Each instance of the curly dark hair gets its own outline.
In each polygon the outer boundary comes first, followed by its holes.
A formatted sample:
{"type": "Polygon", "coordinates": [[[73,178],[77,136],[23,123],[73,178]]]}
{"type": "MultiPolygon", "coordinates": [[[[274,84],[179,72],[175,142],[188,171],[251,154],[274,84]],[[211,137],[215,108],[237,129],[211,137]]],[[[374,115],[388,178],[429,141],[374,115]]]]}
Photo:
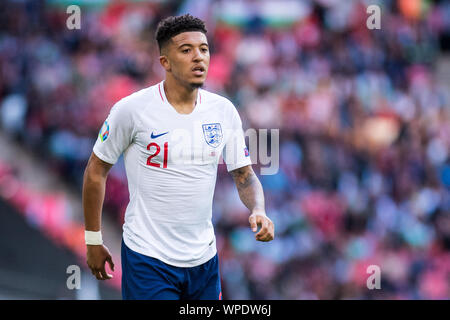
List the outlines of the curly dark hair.
{"type": "Polygon", "coordinates": [[[196,31],[203,32],[205,35],[207,32],[204,22],[200,19],[193,16],[189,14],[178,16],[171,16],[166,18],[159,22],[156,31],[155,36],[158,43],[160,49],[173,37],[183,32],[196,31]]]}

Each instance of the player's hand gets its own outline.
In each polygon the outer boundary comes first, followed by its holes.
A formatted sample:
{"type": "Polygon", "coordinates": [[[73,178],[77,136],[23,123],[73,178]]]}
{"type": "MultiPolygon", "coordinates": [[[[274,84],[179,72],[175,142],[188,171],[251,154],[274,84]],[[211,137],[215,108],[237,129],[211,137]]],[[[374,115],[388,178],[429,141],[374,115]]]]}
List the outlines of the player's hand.
{"type": "Polygon", "coordinates": [[[249,220],[250,225],[253,232],[257,231],[258,227],[261,227],[258,233],[256,233],[255,238],[258,241],[266,242],[270,241],[274,239],[274,225],[272,221],[267,217],[264,211],[258,210],[260,211],[255,211],[250,215],[249,220]]]}
{"type": "Polygon", "coordinates": [[[107,274],[105,268],[105,264],[107,261],[112,271],[114,271],[114,264],[110,253],[108,249],[105,245],[87,245],[87,264],[91,270],[92,274],[99,280],[107,280],[113,277],[111,274],[107,274]]]}

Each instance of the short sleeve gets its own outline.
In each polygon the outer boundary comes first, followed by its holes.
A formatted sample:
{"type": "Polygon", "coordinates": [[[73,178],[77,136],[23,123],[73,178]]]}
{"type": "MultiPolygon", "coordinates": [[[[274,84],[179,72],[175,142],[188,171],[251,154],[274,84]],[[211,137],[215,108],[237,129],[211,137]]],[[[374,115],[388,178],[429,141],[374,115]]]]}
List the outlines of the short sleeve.
{"type": "Polygon", "coordinates": [[[133,140],[134,122],[132,121],[131,108],[127,107],[127,104],[120,101],[112,107],[112,108],[100,131],[93,149],[94,154],[99,158],[104,161],[111,164],[115,164],[122,153],[126,150],[133,140]]]}
{"type": "Polygon", "coordinates": [[[244,166],[251,165],[251,161],[249,152],[247,147],[245,143],[245,138],[242,126],[242,122],[238,112],[232,104],[231,109],[230,123],[229,136],[223,150],[223,159],[227,166],[227,170],[230,171],[240,168],[244,166]]]}

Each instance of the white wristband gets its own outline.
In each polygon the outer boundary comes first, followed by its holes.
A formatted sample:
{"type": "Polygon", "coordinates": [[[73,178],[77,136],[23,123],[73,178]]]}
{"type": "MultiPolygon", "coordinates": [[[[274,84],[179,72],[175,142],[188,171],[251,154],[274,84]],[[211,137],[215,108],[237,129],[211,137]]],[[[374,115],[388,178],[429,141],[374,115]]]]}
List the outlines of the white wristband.
{"type": "Polygon", "coordinates": [[[93,232],[95,231],[85,231],[85,241],[86,245],[102,245],[103,243],[101,231],[93,232]]]}

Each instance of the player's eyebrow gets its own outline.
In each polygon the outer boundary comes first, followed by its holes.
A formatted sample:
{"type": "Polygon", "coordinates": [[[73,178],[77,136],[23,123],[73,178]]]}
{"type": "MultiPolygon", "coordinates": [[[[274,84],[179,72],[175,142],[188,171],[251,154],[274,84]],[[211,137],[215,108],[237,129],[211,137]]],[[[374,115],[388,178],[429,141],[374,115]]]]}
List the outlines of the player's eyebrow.
{"type": "MultiPolygon", "coordinates": [[[[180,48],[184,46],[193,47],[195,46],[190,43],[183,43],[179,45],[178,48],[180,48]]],[[[204,42],[199,45],[200,46],[207,45],[205,46],[209,47],[207,43],[204,42]]]]}

